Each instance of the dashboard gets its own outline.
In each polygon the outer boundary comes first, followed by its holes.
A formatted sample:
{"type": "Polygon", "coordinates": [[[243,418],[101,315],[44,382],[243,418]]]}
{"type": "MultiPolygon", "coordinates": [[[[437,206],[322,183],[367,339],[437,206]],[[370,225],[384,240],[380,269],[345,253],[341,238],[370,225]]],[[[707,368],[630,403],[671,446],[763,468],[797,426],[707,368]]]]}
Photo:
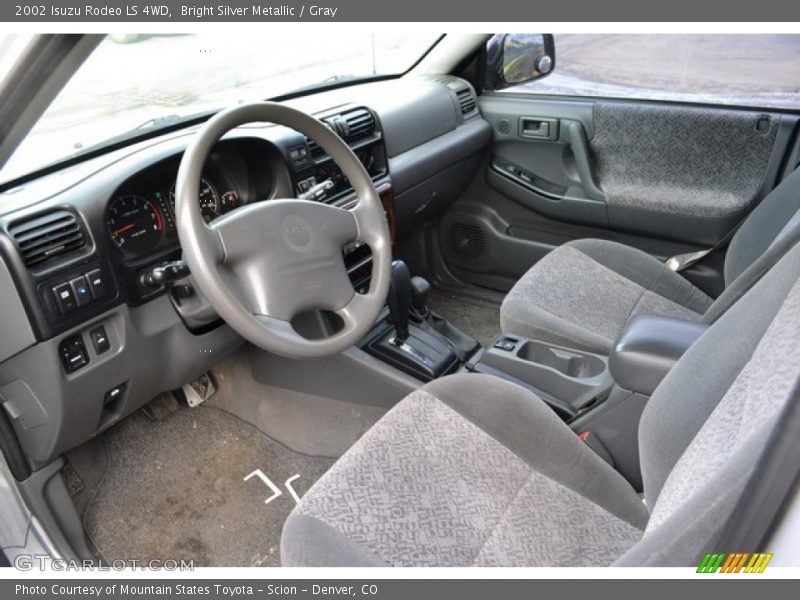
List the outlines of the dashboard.
{"type": "MultiPolygon", "coordinates": [[[[174,212],[174,184],[183,154],[197,130],[195,126],[144,139],[0,191],[0,373],[0,393],[27,457],[40,465],[89,439],[164,391],[178,388],[206,371],[244,341],[209,309],[188,279],[175,286],[152,285],[144,275],[182,258],[174,212]]],[[[385,210],[393,243],[446,208],[465,188],[475,173],[491,138],[491,126],[480,117],[470,84],[455,77],[427,77],[363,84],[294,99],[286,102],[321,119],[348,144],[373,179],[385,210]],[[463,95],[473,95],[473,102],[463,102],[463,95]]],[[[323,149],[295,130],[256,122],[230,131],[212,150],[205,164],[197,202],[207,222],[252,203],[299,197],[324,181],[331,184],[315,200],[346,208],[357,202],[349,182],[323,149]]],[[[368,287],[372,256],[367,246],[348,243],[341,255],[356,292],[368,287]]]]}
{"type": "MultiPolygon", "coordinates": [[[[152,256],[178,247],[175,213],[175,181],[181,156],[177,155],[137,172],[119,186],[107,203],[105,218],[106,234],[116,252],[115,258],[124,264],[135,264],[152,256]]],[[[197,201],[204,219],[208,223],[220,216],[248,204],[276,197],[292,197],[294,192],[287,163],[276,146],[264,140],[244,138],[219,142],[211,152],[203,172],[197,201]]]]}

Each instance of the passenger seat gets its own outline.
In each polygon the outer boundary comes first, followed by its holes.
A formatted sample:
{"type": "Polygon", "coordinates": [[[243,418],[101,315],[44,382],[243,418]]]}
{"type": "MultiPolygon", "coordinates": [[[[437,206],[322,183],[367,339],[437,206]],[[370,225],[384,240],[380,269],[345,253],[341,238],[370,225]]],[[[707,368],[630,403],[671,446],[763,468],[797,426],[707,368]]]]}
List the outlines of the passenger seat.
{"type": "Polygon", "coordinates": [[[576,240],[557,247],[527,271],[508,293],[501,307],[501,325],[504,333],[521,335],[584,350],[608,354],[619,333],[633,316],[643,313],[707,323],[712,323],[754,284],[800,237],[800,168],[771,192],[747,218],[732,238],[724,262],[725,290],[715,301],[686,279],[652,256],[640,250],[615,242],[593,239],[576,240]]]}

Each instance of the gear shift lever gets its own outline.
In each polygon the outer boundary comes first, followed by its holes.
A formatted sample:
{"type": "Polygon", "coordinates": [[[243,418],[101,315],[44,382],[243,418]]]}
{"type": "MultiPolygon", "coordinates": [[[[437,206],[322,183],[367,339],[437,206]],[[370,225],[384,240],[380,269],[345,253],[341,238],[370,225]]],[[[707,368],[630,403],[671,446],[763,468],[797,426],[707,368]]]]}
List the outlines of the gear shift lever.
{"type": "Polygon", "coordinates": [[[395,342],[398,346],[409,337],[409,315],[412,293],[410,272],[406,264],[399,260],[393,262],[391,268],[391,281],[387,300],[391,320],[395,327],[395,342]]]}

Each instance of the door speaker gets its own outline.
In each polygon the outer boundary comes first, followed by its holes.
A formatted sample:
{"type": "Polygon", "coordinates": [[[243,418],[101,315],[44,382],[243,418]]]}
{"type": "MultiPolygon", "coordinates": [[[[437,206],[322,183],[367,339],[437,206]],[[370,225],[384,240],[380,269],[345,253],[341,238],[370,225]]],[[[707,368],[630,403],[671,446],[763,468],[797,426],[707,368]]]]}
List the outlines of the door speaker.
{"type": "Polygon", "coordinates": [[[488,233],[482,225],[478,224],[460,222],[456,222],[451,225],[450,232],[450,247],[453,254],[458,258],[469,261],[482,258],[486,252],[488,247],[488,233]]]}

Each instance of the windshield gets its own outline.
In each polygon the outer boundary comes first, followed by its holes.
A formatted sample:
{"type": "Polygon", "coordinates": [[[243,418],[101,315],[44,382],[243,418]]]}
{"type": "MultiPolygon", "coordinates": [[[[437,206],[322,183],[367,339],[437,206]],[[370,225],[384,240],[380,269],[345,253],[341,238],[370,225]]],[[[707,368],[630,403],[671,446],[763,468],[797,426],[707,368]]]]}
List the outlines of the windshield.
{"type": "MultiPolygon", "coordinates": [[[[63,89],[0,172],[0,182],[6,182],[85,151],[130,136],[241,102],[267,99],[303,88],[406,72],[437,40],[440,35],[431,33],[331,34],[318,33],[302,37],[294,33],[275,34],[238,32],[235,36],[202,33],[194,35],[155,35],[113,34],[105,39],[63,89]]],[[[3,61],[5,35],[0,37],[0,64],[7,70],[9,61],[3,61]]]]}

